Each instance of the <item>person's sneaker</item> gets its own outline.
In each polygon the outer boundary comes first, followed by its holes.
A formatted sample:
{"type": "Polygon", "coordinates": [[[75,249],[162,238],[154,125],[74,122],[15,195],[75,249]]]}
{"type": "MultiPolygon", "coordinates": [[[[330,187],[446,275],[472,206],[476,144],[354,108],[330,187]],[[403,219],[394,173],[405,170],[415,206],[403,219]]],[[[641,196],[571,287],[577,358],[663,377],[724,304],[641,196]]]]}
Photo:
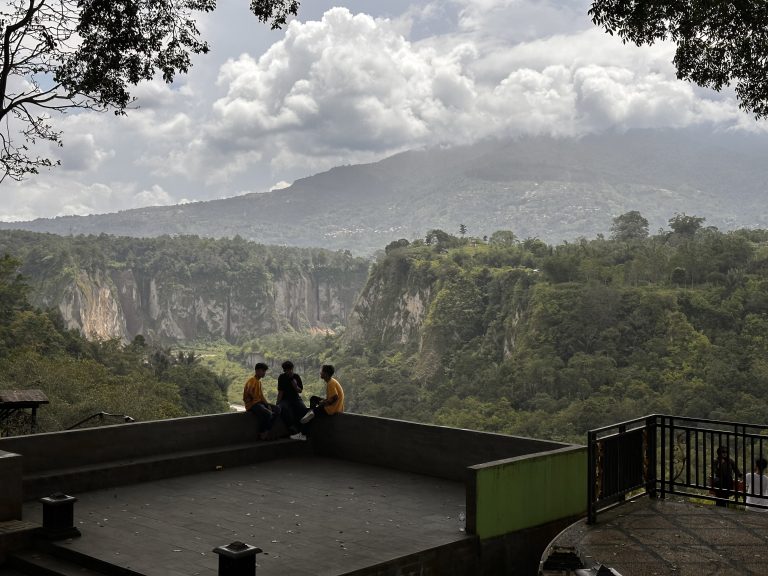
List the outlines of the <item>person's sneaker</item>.
{"type": "Polygon", "coordinates": [[[303,434],[299,432],[299,433],[294,434],[289,436],[289,438],[296,440],[305,441],[307,440],[307,437],[303,434]]]}
{"type": "Polygon", "coordinates": [[[306,424],[312,420],[315,416],[315,413],[311,410],[310,409],[300,420],[301,424],[306,424]]]}

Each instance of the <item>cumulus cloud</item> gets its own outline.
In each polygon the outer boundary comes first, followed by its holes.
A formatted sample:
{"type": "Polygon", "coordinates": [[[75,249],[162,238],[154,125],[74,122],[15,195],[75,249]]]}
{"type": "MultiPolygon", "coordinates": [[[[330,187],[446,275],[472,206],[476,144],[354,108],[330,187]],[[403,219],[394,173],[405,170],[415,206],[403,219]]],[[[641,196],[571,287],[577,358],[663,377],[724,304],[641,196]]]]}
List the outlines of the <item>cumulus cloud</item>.
{"type": "Polygon", "coordinates": [[[146,206],[176,204],[177,200],[159,185],[151,185],[145,188],[134,182],[113,181],[109,182],[96,182],[83,186],[73,174],[65,176],[53,172],[41,174],[30,182],[4,184],[4,201],[0,207],[0,221],[23,221],[41,217],[49,218],[66,215],[86,215],[117,211],[146,206]]]}
{"type": "Polygon", "coordinates": [[[317,20],[291,22],[282,33],[268,32],[271,44],[265,51],[263,39],[248,43],[245,20],[228,29],[207,19],[203,26],[217,39],[238,50],[225,59],[219,54],[215,71],[201,58],[184,82],[171,86],[155,81],[136,88],[140,108],[119,119],[111,115],[73,114],[63,121],[65,144],[61,157],[64,169],[35,177],[29,197],[35,209],[12,202],[0,209],[0,219],[69,210],[78,214],[119,210],[144,205],[231,196],[236,190],[268,191],[274,182],[285,182],[342,164],[373,161],[403,150],[435,145],[465,144],[487,137],[529,134],[578,135],[610,128],[681,126],[703,123],[754,129],[766,128],[740,112],[731,92],[717,94],[677,80],[672,64],[673,48],[664,43],[642,48],[624,44],[593,26],[587,17],[588,2],[577,0],[423,0],[391,18],[376,17],[337,7],[328,10],[317,20]]]}
{"type": "Polygon", "coordinates": [[[100,148],[96,143],[96,139],[92,133],[76,133],[66,138],[66,145],[57,150],[57,155],[63,170],[72,171],[84,171],[97,169],[105,159],[114,156],[114,151],[100,148]]]}
{"type": "MultiPolygon", "coordinates": [[[[296,167],[325,169],[339,163],[366,161],[412,147],[460,144],[491,136],[530,134],[577,135],[607,128],[682,126],[704,122],[738,123],[742,116],[732,98],[711,98],[709,94],[677,80],[671,62],[673,49],[665,44],[643,48],[628,46],[590,26],[583,6],[582,22],[573,33],[561,33],[574,10],[568,3],[509,0],[454,0],[460,31],[413,42],[404,37],[402,23],[350,12],[347,8],[331,8],[319,21],[291,23],[284,37],[259,58],[245,54],[222,65],[217,83],[226,93],[213,104],[211,117],[189,158],[216,158],[215,178],[227,178],[247,171],[251,162],[268,162],[274,174],[297,177],[296,167]],[[515,22],[520,18],[536,29],[516,35],[522,37],[548,34],[536,40],[509,42],[497,36],[493,21],[515,22]]],[[[434,3],[412,18],[433,18],[434,3]]]]}

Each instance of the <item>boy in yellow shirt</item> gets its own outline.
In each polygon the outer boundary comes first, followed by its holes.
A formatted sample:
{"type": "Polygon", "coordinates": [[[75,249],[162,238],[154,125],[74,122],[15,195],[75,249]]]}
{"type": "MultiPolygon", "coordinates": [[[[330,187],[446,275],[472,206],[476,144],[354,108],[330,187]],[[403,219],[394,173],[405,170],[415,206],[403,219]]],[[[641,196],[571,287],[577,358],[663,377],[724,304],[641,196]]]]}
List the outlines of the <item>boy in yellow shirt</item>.
{"type": "MultiPolygon", "coordinates": [[[[304,425],[308,424],[313,418],[318,417],[329,416],[344,412],[344,392],[339,382],[333,376],[335,369],[333,365],[323,365],[321,368],[320,376],[326,383],[326,398],[324,399],[314,395],[310,399],[310,410],[301,418],[300,422],[304,425]]],[[[290,437],[295,439],[306,440],[305,435],[300,433],[290,437]]]]}
{"type": "Polygon", "coordinates": [[[267,433],[271,428],[274,422],[276,415],[272,408],[267,401],[262,390],[261,380],[265,375],[268,369],[266,364],[260,362],[255,364],[254,371],[254,376],[249,379],[244,386],[243,395],[243,400],[246,411],[250,412],[256,416],[259,428],[261,438],[265,438],[267,433]]]}

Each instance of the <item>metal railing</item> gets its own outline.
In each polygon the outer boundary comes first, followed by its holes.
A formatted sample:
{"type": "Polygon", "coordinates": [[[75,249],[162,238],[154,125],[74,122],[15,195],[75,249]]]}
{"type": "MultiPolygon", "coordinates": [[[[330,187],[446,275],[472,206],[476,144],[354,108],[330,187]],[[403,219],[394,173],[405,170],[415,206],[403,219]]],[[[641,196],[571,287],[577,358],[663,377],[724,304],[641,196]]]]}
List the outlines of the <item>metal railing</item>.
{"type": "MultiPolygon", "coordinates": [[[[699,498],[714,501],[720,505],[736,502],[745,503],[748,496],[760,495],[762,486],[756,485],[749,490],[740,482],[746,474],[753,471],[754,463],[758,458],[768,458],[768,425],[761,425],[663,415],[650,415],[646,417],[588,431],[588,522],[595,523],[598,512],[621,503],[628,497],[644,494],[663,498],[668,494],[699,498]],[[733,482],[724,489],[714,489],[712,480],[719,446],[727,450],[733,472],[733,482]]],[[[755,502],[753,497],[748,506],[768,509],[768,500],[755,502]]]]}
{"type": "Polygon", "coordinates": [[[102,411],[91,415],[66,428],[66,430],[72,430],[92,420],[99,419],[99,425],[103,425],[107,418],[121,419],[125,423],[131,423],[135,421],[132,417],[122,414],[115,414],[102,411]]]}

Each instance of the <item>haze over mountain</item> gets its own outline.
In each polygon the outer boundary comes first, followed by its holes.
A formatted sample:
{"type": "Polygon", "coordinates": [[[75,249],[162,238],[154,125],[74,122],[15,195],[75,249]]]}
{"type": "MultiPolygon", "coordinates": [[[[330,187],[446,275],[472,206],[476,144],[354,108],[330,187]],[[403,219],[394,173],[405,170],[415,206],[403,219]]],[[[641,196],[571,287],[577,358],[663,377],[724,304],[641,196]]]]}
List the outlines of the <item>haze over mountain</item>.
{"type": "Polygon", "coordinates": [[[511,230],[520,238],[535,236],[551,243],[608,233],[614,216],[637,209],[649,220],[652,231],[664,226],[675,212],[706,217],[706,223],[724,230],[743,227],[768,227],[768,217],[763,206],[768,186],[768,135],[688,129],[683,130],[642,130],[586,136],[579,139],[528,137],[504,141],[487,141],[470,146],[405,152],[374,163],[339,167],[297,181],[285,189],[206,202],[138,209],[103,215],[71,216],[0,224],[0,228],[14,228],[68,235],[103,233],[139,237],[182,234],[210,237],[241,237],[263,243],[344,249],[363,254],[371,253],[395,239],[421,237],[430,229],[439,228],[455,234],[463,223],[469,235],[481,237],[501,228],[511,230]]]}

